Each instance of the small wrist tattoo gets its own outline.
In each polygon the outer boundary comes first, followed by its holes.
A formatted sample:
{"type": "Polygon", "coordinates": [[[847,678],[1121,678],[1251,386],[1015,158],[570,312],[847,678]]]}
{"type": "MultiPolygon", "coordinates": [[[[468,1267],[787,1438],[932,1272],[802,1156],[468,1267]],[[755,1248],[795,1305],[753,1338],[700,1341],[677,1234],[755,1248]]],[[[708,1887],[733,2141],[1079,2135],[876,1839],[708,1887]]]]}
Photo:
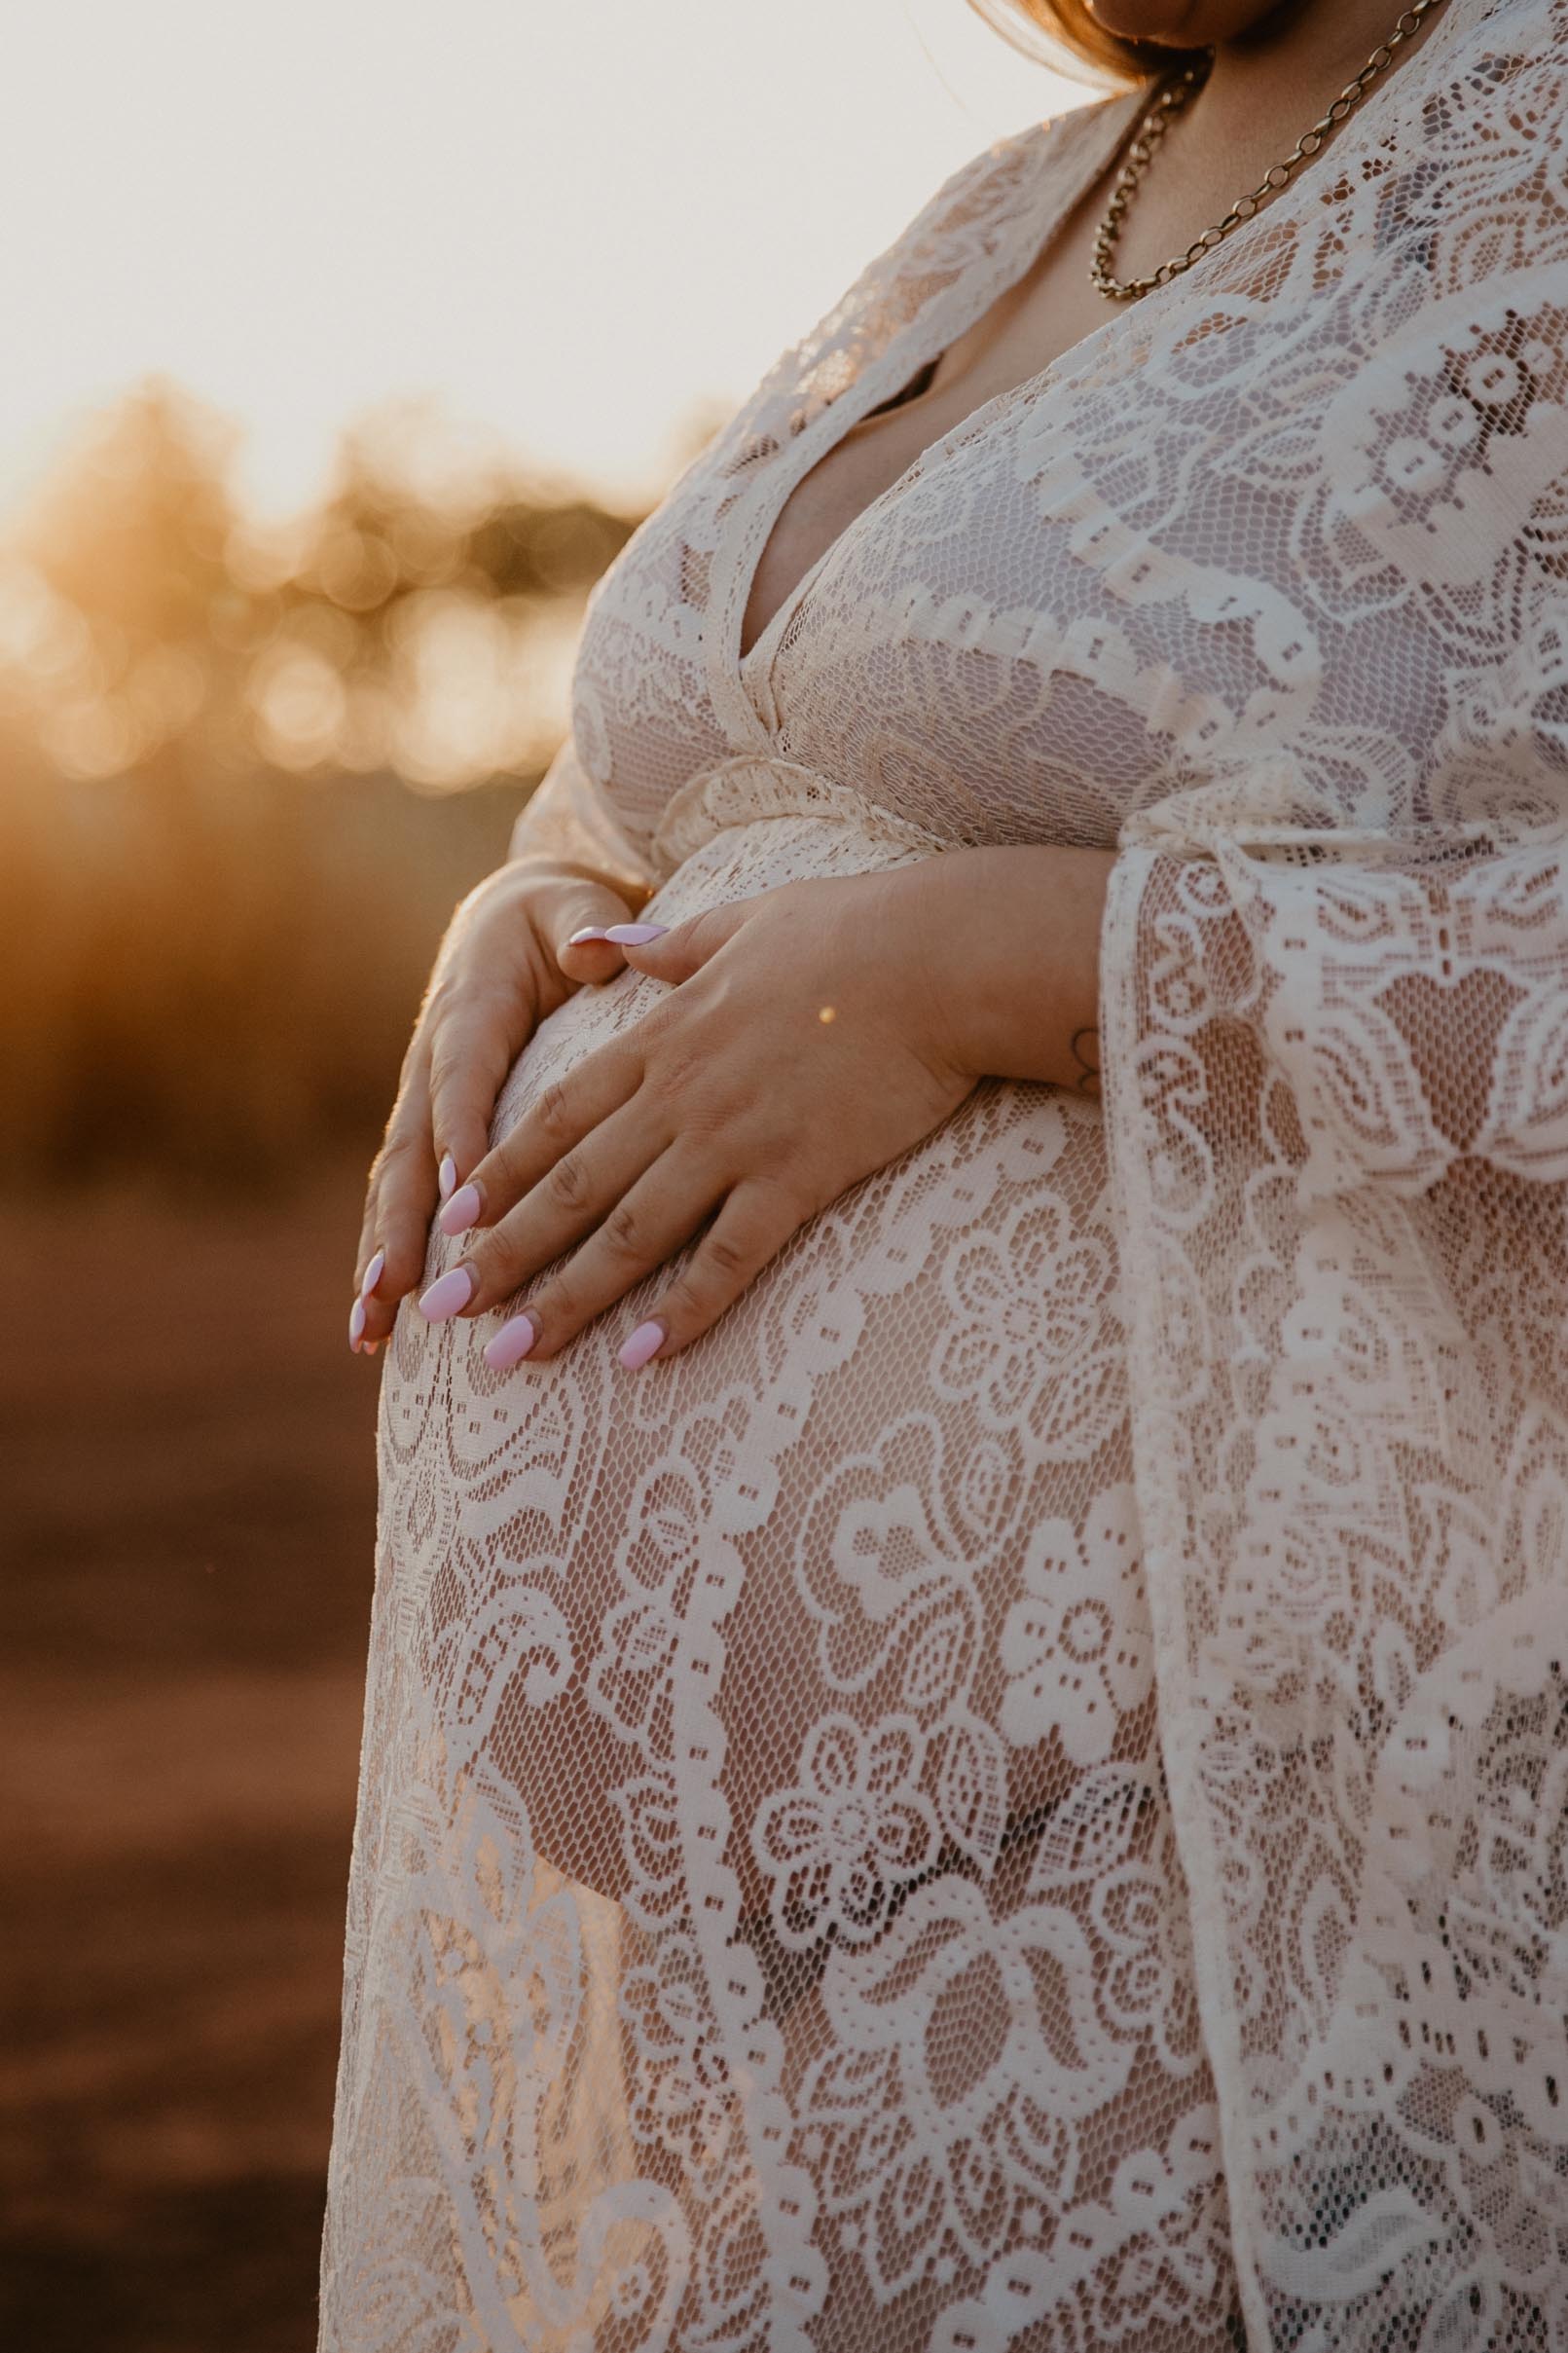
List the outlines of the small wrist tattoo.
{"type": "Polygon", "coordinates": [[[1099,1037],[1097,1027],[1087,1026],[1076,1031],[1071,1041],[1071,1049],[1078,1068],[1078,1076],[1072,1082],[1076,1091],[1099,1100],[1100,1092],[1099,1037]]]}

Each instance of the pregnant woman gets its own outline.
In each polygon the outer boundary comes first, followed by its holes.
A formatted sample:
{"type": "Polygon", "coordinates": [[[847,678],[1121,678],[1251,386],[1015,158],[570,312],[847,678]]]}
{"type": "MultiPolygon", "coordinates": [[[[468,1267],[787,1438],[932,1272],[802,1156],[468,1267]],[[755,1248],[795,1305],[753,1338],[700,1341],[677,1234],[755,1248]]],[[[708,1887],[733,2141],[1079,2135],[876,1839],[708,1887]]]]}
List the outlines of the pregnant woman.
{"type": "Polygon", "coordinates": [[[595,592],[575,672],[571,739],[443,945],[369,1194],[349,1338],[383,1357],[380,1547],[322,2299],[329,2353],[931,2353],[1568,2345],[1568,0],[1024,0],[1038,26],[1106,69],[1115,93],[994,146],[954,177],[688,470],[595,592]]]}

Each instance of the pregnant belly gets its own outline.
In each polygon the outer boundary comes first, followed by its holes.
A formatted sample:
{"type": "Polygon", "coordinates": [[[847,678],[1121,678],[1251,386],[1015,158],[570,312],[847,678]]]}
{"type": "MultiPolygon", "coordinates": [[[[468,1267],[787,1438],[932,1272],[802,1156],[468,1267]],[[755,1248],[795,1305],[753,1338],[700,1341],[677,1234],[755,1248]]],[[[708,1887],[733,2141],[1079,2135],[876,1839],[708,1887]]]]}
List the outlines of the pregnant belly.
{"type": "MultiPolygon", "coordinates": [[[[383,1388],[383,1571],[422,1748],[470,1781],[565,1876],[654,1916],[663,1901],[690,1901],[694,1855],[725,1855],[750,1911],[814,1841],[878,1839],[893,1876],[966,1849],[982,1859],[1086,1765],[1148,1751],[1152,1722],[1148,1634],[1129,1474],[1119,1294],[1099,1110],[1051,1088],[988,1081],[938,1131],[811,1221],[712,1332],[671,1363],[628,1376],[612,1353],[663,1272],[548,1364],[495,1375],[480,1351],[504,1312],[430,1329],[404,1312],[383,1388]]],[[[785,819],[719,837],[688,860],[655,903],[670,919],[802,871],[856,871],[879,862],[842,828],[785,819]]],[[[640,1012],[656,984],[632,975],[563,1007],[519,1059],[496,1111],[505,1133],[541,1086],[640,1012]]]]}

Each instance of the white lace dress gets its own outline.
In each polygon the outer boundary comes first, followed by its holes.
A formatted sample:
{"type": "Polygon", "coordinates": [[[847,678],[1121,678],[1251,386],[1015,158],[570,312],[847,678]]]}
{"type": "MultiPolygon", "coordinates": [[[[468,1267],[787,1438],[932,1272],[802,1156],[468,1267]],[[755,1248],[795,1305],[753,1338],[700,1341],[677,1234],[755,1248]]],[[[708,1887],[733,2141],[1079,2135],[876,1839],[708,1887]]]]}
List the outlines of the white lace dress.
{"type": "MultiPolygon", "coordinates": [[[[1027,130],[960,172],[689,470],[596,592],[576,671],[572,736],[522,828],[649,881],[663,921],[796,876],[848,874],[973,843],[1119,845],[1104,941],[1108,1119],[1055,1088],[989,1082],[930,1139],[819,1215],[707,1339],[630,1377],[597,1326],[550,1364],[495,1375],[480,1352],[503,1313],[430,1328],[405,1308],[384,1363],[379,1564],[322,2296],[330,2353],[1177,2348],[1262,2345],[1565,2343],[1568,2060],[1552,2096],[1568,1982],[1568,1907],[1541,1592],[1561,1593],[1567,1386],[1523,1269],[1567,1287],[1556,1111],[1530,1092],[1568,971],[1551,823],[1563,817],[1568,616],[1561,602],[1568,278],[1558,0],[1453,1],[1316,170],[1160,300],[1136,306],[937,443],[835,541],[743,660],[741,612],[774,517],[825,448],[956,339],[1025,268],[1127,131],[1136,94],[1027,130]],[[1511,1608],[1514,1746],[1495,1798],[1525,1857],[1504,1864],[1455,1800],[1433,1725],[1469,1722],[1467,1803],[1492,1706],[1465,1643],[1511,1608]],[[1489,1969],[1484,2058],[1432,2050],[1489,1969]],[[1456,1995],[1448,1885],[1468,1885],[1471,1962],[1456,1995]],[[1349,1032],[1391,972],[1412,993],[1349,1032]],[[1456,1273],[1458,1197],[1477,1258],[1456,1273]]],[[[660,985],[631,974],[565,1004],[517,1059],[494,1121],[503,1134],[547,1082],[643,1011],[660,985]]]]}

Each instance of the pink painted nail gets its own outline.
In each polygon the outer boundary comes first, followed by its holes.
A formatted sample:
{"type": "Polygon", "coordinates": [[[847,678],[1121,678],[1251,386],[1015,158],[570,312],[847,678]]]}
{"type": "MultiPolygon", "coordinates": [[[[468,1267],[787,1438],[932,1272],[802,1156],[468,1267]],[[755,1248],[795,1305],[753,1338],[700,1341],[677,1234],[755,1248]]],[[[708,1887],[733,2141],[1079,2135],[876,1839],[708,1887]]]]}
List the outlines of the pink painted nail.
{"type": "Polygon", "coordinates": [[[361,1343],[360,1351],[374,1357],[382,1343],[378,1341],[368,1341],[361,1343]]]}
{"type": "Polygon", "coordinates": [[[637,945],[645,944],[664,935],[671,927],[655,924],[635,923],[615,925],[607,928],[603,935],[607,940],[620,945],[637,945]]]}
{"type": "Polygon", "coordinates": [[[666,1331],[658,1322],[649,1320],[643,1323],[634,1331],[619,1351],[619,1363],[627,1370],[636,1371],[649,1361],[663,1344],[667,1337],[666,1331]]]}
{"type": "Polygon", "coordinates": [[[348,1336],[350,1347],[354,1347],[360,1341],[364,1333],[367,1319],[364,1299],[360,1297],[355,1299],[350,1313],[348,1327],[348,1336]]]}
{"type": "Polygon", "coordinates": [[[443,1158],[438,1168],[438,1190],[441,1197],[444,1201],[451,1195],[456,1184],[456,1169],[455,1159],[449,1152],[443,1158]]]}
{"type": "Polygon", "coordinates": [[[602,941],[608,938],[609,935],[603,927],[589,926],[578,930],[568,937],[567,944],[577,944],[589,941],[602,941]]]}
{"type": "Polygon", "coordinates": [[[505,1323],[485,1346],[482,1354],[492,1369],[503,1371],[509,1369],[528,1355],[537,1340],[537,1333],[528,1313],[520,1313],[505,1323]]]}
{"type": "Polygon", "coordinates": [[[468,1231],[477,1222],[482,1204],[479,1189],[470,1181],[453,1194],[439,1214],[438,1221],[441,1231],[450,1236],[457,1236],[468,1231]]]}
{"type": "Polygon", "coordinates": [[[374,1291],[385,1265],[385,1248],[378,1248],[366,1268],[360,1289],[360,1299],[368,1298],[374,1291]]]}
{"type": "Polygon", "coordinates": [[[419,1309],[428,1322],[435,1323],[448,1319],[466,1304],[475,1290],[475,1277],[471,1268],[464,1265],[450,1269],[428,1287],[418,1302],[419,1309]]]}

